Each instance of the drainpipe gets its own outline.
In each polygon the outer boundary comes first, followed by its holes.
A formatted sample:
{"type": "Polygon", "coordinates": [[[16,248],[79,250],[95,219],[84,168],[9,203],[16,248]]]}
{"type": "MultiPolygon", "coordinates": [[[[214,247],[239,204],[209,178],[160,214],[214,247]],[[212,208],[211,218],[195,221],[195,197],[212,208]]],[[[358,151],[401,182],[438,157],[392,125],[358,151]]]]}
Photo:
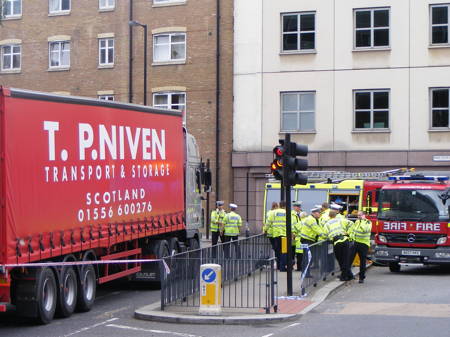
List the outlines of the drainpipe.
{"type": "MultiPolygon", "coordinates": [[[[129,88],[128,90],[129,94],[129,98],[128,96],[129,103],[133,103],[133,28],[131,25],[127,25],[129,26],[129,88]]],[[[129,18],[128,22],[134,21],[133,20],[133,0],[129,0],[129,18]]]]}
{"type": "Polygon", "coordinates": [[[219,144],[220,140],[220,0],[216,0],[216,131],[216,138],[215,143],[216,147],[215,151],[216,167],[216,200],[220,200],[220,183],[219,179],[220,169],[220,154],[219,150],[220,148],[219,144]]]}

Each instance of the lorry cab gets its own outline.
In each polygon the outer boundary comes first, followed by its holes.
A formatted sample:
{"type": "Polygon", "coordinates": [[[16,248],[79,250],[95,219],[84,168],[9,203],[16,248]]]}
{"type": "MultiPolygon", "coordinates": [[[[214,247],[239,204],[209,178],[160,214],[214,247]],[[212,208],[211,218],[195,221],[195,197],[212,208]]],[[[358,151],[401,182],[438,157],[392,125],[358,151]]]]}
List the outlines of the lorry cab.
{"type": "Polygon", "coordinates": [[[438,264],[450,263],[450,240],[449,231],[450,227],[449,215],[450,197],[449,193],[450,187],[448,177],[438,176],[412,176],[408,177],[392,177],[392,183],[382,187],[379,194],[378,220],[375,257],[378,262],[389,264],[391,271],[399,271],[401,263],[438,264]]]}

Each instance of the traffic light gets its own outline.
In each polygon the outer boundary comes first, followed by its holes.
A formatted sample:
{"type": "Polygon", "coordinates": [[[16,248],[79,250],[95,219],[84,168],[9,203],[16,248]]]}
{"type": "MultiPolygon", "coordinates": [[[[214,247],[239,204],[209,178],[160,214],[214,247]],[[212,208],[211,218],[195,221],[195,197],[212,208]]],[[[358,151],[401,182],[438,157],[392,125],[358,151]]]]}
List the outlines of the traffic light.
{"type": "Polygon", "coordinates": [[[283,178],[283,155],[285,151],[284,147],[283,146],[284,142],[280,139],[280,145],[276,146],[273,148],[274,158],[273,162],[271,164],[271,172],[274,177],[278,180],[282,180],[283,178]]]}
{"type": "Polygon", "coordinates": [[[286,171],[286,180],[285,185],[289,185],[291,186],[299,184],[300,185],[306,185],[308,180],[307,176],[304,175],[297,171],[306,171],[308,168],[308,161],[305,159],[295,158],[298,156],[307,156],[308,152],[308,148],[307,145],[298,144],[294,142],[289,142],[288,146],[288,150],[286,153],[285,158],[283,162],[283,166],[286,171]]]}

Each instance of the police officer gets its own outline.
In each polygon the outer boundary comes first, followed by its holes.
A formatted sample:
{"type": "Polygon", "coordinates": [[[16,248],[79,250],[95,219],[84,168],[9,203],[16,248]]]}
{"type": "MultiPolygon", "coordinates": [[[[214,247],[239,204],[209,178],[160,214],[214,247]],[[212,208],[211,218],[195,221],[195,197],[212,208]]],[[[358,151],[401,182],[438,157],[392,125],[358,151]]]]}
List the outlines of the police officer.
{"type": "Polygon", "coordinates": [[[280,271],[286,271],[286,254],[282,254],[282,238],[286,236],[286,211],[285,209],[286,205],[285,201],[280,201],[279,208],[273,211],[270,215],[268,219],[268,225],[272,227],[272,231],[274,246],[275,253],[277,260],[277,266],[280,271]]]}
{"type": "MultiPolygon", "coordinates": [[[[235,212],[239,206],[233,203],[228,204],[230,208],[230,212],[225,215],[224,220],[224,242],[236,241],[238,240],[238,238],[242,224],[242,219],[240,215],[235,212]]],[[[236,254],[236,258],[240,258],[240,251],[237,242],[232,245],[235,247],[236,254]]],[[[229,256],[231,242],[225,249],[225,257],[228,258],[229,256]]]]}
{"type": "Polygon", "coordinates": [[[211,212],[211,221],[210,228],[212,236],[212,244],[213,246],[217,245],[219,237],[221,238],[221,242],[223,243],[224,242],[223,231],[223,221],[226,214],[225,210],[224,209],[224,201],[216,201],[216,209],[211,212]]]}
{"type": "Polygon", "coordinates": [[[324,231],[323,231],[322,227],[319,222],[320,216],[320,208],[316,207],[311,210],[311,214],[302,220],[302,224],[300,232],[301,242],[304,244],[312,245],[314,243],[325,237],[324,231]]]}
{"type": "Polygon", "coordinates": [[[358,218],[353,225],[349,229],[350,238],[354,241],[350,256],[350,261],[353,261],[357,253],[360,260],[360,264],[359,283],[364,283],[366,268],[366,263],[367,255],[370,245],[370,237],[372,228],[372,224],[370,220],[366,219],[365,212],[359,210],[358,214],[358,218]]]}
{"type": "Polygon", "coordinates": [[[272,205],[271,210],[269,210],[266,214],[265,222],[263,227],[263,231],[269,239],[270,243],[271,243],[272,249],[274,249],[273,229],[271,225],[270,226],[268,220],[269,218],[271,213],[275,210],[279,208],[279,206],[277,202],[272,202],[272,205]]]}
{"type": "Polygon", "coordinates": [[[301,241],[301,231],[303,223],[303,220],[307,217],[306,212],[301,212],[301,209],[296,222],[297,223],[293,223],[292,230],[294,236],[295,250],[294,255],[296,258],[296,269],[297,271],[301,271],[303,270],[302,266],[303,260],[303,250],[301,246],[302,242],[301,241]]]}
{"type": "Polygon", "coordinates": [[[341,270],[341,274],[339,278],[342,281],[347,281],[353,279],[353,276],[350,269],[350,265],[349,260],[350,256],[349,245],[349,238],[345,231],[345,225],[342,218],[337,216],[341,207],[335,203],[330,206],[330,219],[326,222],[324,226],[324,230],[326,234],[328,239],[333,242],[334,252],[335,256],[339,264],[341,270]]]}
{"type": "MultiPolygon", "coordinates": [[[[292,205],[293,207],[292,211],[291,212],[291,217],[292,239],[292,248],[291,246],[292,252],[292,265],[296,264],[295,263],[295,259],[297,254],[297,238],[299,234],[299,229],[301,229],[301,222],[300,215],[302,212],[302,201],[294,201],[292,205]]],[[[300,249],[302,253],[304,251],[300,249]]],[[[298,262],[297,265],[298,267],[298,262]]]]}
{"type": "Polygon", "coordinates": [[[323,202],[322,205],[316,205],[315,208],[320,207],[320,219],[319,221],[322,226],[329,220],[329,213],[330,211],[328,202],[323,202]]]}

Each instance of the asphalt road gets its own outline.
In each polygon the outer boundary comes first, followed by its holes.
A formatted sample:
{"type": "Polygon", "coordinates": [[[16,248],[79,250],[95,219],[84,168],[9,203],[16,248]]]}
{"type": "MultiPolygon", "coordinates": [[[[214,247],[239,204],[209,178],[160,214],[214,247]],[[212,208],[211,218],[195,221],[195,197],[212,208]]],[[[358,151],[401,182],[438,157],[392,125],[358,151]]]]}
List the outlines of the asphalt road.
{"type": "Polygon", "coordinates": [[[320,337],[450,337],[450,270],[434,267],[408,267],[398,274],[390,273],[387,268],[373,267],[368,273],[368,277],[365,284],[361,285],[355,282],[350,283],[333,295],[312,311],[298,320],[276,324],[262,324],[251,326],[237,326],[187,325],[169,324],[141,321],[132,318],[134,308],[158,301],[159,291],[135,289],[125,284],[117,284],[99,289],[99,298],[94,308],[90,313],[76,314],[67,319],[57,319],[50,325],[36,327],[9,316],[0,316],[0,336],[50,336],[101,337],[125,336],[129,337],[168,336],[188,337],[205,336],[232,337],[236,336],[255,337],[277,337],[281,336],[320,337]]]}

